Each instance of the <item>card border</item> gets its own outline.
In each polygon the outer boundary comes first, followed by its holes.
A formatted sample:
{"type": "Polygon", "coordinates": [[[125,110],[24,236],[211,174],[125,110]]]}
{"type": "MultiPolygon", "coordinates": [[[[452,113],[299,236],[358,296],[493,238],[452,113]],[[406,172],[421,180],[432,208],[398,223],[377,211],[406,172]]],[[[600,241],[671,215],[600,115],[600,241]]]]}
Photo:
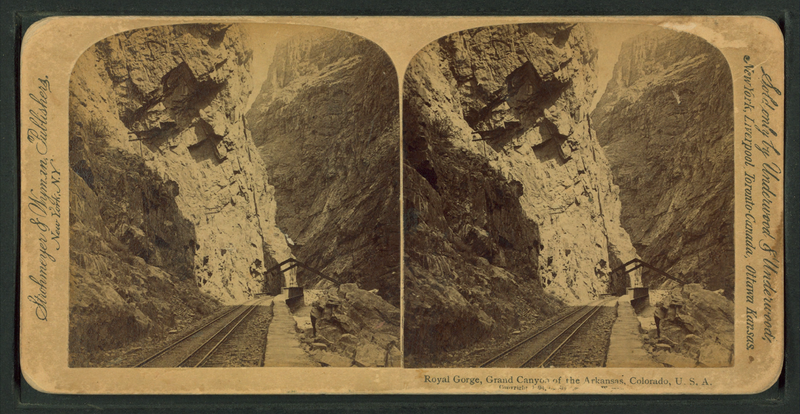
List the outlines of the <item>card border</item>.
{"type": "MultiPolygon", "coordinates": [[[[761,8],[744,3],[730,4],[703,2],[709,6],[704,8],[699,6],[682,8],[683,13],[676,13],[665,8],[658,10],[629,3],[624,11],[617,6],[603,9],[601,6],[577,7],[555,1],[548,11],[532,10],[530,5],[527,8],[518,4],[501,5],[493,11],[480,7],[465,8],[456,6],[457,3],[437,7],[429,4],[416,6],[406,3],[405,9],[384,4],[370,8],[354,2],[341,8],[299,5],[294,9],[278,6],[265,12],[270,14],[293,14],[294,15],[326,14],[364,14],[365,15],[385,14],[386,15],[408,14],[411,15],[436,14],[436,15],[459,15],[480,13],[486,15],[544,15],[569,14],[591,15],[595,13],[626,14],[706,14],[701,12],[735,14],[735,10],[743,14],[756,13],[778,18],[785,35],[786,74],[797,73],[797,12],[789,12],[788,0],[785,6],[762,3],[761,8]]],[[[661,399],[643,396],[474,396],[490,404],[486,408],[508,404],[517,407],[545,404],[552,407],[576,404],[577,406],[596,405],[589,401],[598,401],[605,409],[618,404],[609,402],[620,400],[636,402],[639,410],[656,403],[663,403],[678,409],[683,401],[704,401],[712,403],[739,401],[739,403],[752,402],[765,409],[768,405],[772,410],[779,406],[788,407],[788,403],[797,403],[797,307],[786,306],[785,325],[785,366],[780,380],[767,392],[753,396],[739,396],[752,398],[731,398],[731,396],[660,396],[661,399]]],[[[7,30],[4,35],[13,32],[13,42],[3,42],[4,56],[15,56],[13,72],[8,63],[3,65],[3,96],[12,96],[11,87],[16,99],[4,105],[2,152],[7,170],[12,170],[6,180],[3,180],[6,209],[2,209],[9,220],[3,220],[4,242],[1,250],[6,258],[12,257],[12,247],[16,253],[16,263],[4,261],[5,273],[17,276],[19,222],[18,197],[19,196],[19,149],[16,146],[18,123],[10,129],[10,120],[17,118],[19,46],[22,32],[35,20],[47,15],[68,15],[74,13],[62,12],[43,13],[30,11],[34,6],[41,7],[43,2],[56,9],[55,2],[45,1],[26,5],[27,10],[6,11],[3,5],[4,18],[13,15],[13,30],[7,30]],[[5,53],[13,48],[13,53],[5,53]]],[[[3,383],[13,378],[14,402],[22,403],[23,397],[34,404],[15,404],[15,407],[62,408],[86,406],[84,403],[59,405],[87,398],[96,401],[93,404],[126,404],[121,401],[135,402],[140,397],[150,401],[152,408],[161,404],[154,401],[154,396],[131,396],[132,401],[124,397],[105,397],[105,396],[55,396],[60,398],[48,401],[48,398],[40,399],[25,385],[19,370],[18,342],[18,328],[15,318],[9,330],[9,319],[3,319],[2,346],[4,351],[3,372],[9,372],[5,368],[13,367],[13,375],[3,375],[3,383]],[[116,401],[103,401],[109,398],[116,401]],[[13,355],[13,361],[7,357],[13,355]]],[[[788,201],[797,199],[797,164],[798,164],[797,131],[797,83],[786,79],[786,151],[785,159],[787,182],[793,184],[785,187],[785,196],[788,201]]],[[[441,403],[431,400],[432,396],[426,398],[408,398],[409,396],[390,396],[387,401],[391,407],[412,407],[402,402],[411,399],[417,400],[419,404],[435,409],[462,407],[465,403],[474,403],[474,398],[465,398],[465,396],[449,395],[441,403]]],[[[246,406],[257,401],[265,402],[276,397],[277,407],[302,409],[302,407],[320,407],[307,402],[311,397],[266,396],[253,399],[235,397],[246,406]],[[299,401],[286,403],[280,400],[294,399],[299,401]]],[[[785,304],[798,304],[797,267],[789,253],[786,256],[785,304]]],[[[1,308],[16,317],[19,307],[18,278],[11,284],[12,277],[3,278],[2,285],[5,298],[1,308]],[[7,300],[14,291],[15,302],[7,300]],[[14,309],[8,309],[13,302],[14,309]]],[[[256,13],[254,8],[236,8],[234,12],[222,10],[209,2],[195,5],[197,14],[212,15],[218,12],[226,15],[246,15],[256,13]]],[[[786,218],[786,246],[797,246],[796,212],[794,209],[784,209],[786,218]]],[[[153,10],[166,9],[164,3],[156,8],[158,2],[140,2],[136,9],[117,10],[120,14],[137,15],[154,14],[153,10]]],[[[201,404],[211,404],[212,408],[222,408],[217,404],[230,398],[217,398],[223,396],[203,396],[201,404]]],[[[196,396],[177,396],[177,404],[193,411],[193,407],[185,405],[189,400],[198,400],[196,396]]],[[[110,14],[100,6],[84,7],[85,14],[110,14]]],[[[339,399],[339,404],[344,403],[353,397],[342,396],[329,398],[335,408],[339,399]]],[[[363,400],[367,402],[363,407],[382,399],[376,396],[367,396],[363,400]]],[[[163,15],[187,15],[174,9],[158,13],[163,15]]],[[[156,400],[170,399],[171,397],[155,397],[156,400]]],[[[2,395],[4,407],[7,395],[2,395]]],[[[540,8],[548,3],[536,5],[540,8]]],[[[262,5],[258,12],[264,12],[262,5]]]]}

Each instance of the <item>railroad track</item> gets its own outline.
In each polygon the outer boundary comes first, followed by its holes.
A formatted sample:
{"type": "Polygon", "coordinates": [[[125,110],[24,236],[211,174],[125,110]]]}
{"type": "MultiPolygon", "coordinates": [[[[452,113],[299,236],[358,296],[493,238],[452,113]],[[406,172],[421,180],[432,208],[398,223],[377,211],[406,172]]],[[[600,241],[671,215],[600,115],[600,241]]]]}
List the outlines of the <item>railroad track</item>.
{"type": "Polygon", "coordinates": [[[249,317],[266,298],[260,298],[238,306],[218,316],[137,364],[134,367],[198,367],[203,366],[219,347],[225,342],[241,323],[249,317]]]}
{"type": "Polygon", "coordinates": [[[565,315],[492,358],[483,363],[480,367],[544,367],[572,338],[607,302],[615,299],[609,298],[596,301],[586,306],[577,309],[565,315]]]}

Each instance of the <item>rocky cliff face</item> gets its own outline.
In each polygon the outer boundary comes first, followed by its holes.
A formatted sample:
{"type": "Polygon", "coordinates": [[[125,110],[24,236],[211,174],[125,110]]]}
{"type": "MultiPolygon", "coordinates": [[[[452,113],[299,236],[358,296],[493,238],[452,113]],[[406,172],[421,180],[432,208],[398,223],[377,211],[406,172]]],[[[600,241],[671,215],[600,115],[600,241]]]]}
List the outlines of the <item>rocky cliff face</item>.
{"type": "MultiPolygon", "coordinates": [[[[725,289],[725,295],[732,299],[734,272],[733,247],[733,106],[731,74],[726,60],[718,50],[703,40],[692,35],[659,29],[644,33],[624,43],[611,80],[592,117],[597,134],[611,164],[622,202],[622,222],[644,260],[686,281],[701,282],[710,290],[725,289]]],[[[645,283],[654,286],[661,280],[645,275],[645,283]]]]}
{"type": "Polygon", "coordinates": [[[291,255],[282,233],[276,228],[274,191],[265,174],[265,167],[246,129],[242,109],[252,88],[249,67],[250,56],[243,46],[243,33],[235,26],[207,25],[185,25],[148,28],[124,33],[99,42],[82,55],[75,66],[70,87],[70,229],[71,281],[70,286],[71,347],[100,348],[114,346],[154,330],[159,331],[174,325],[176,319],[207,312],[218,302],[237,302],[263,290],[264,284],[281,286],[285,281],[265,279],[264,268],[291,255]]]}
{"type": "MultiPolygon", "coordinates": [[[[357,282],[362,289],[378,289],[378,295],[399,306],[399,126],[397,76],[391,60],[378,46],[362,38],[345,32],[321,29],[314,33],[296,36],[277,46],[267,79],[247,116],[247,121],[275,188],[278,205],[277,223],[295,243],[293,250],[298,259],[342,282],[357,282]]],[[[298,275],[300,284],[310,287],[320,280],[310,274],[298,275]]]]}
{"type": "Polygon", "coordinates": [[[619,224],[620,204],[608,164],[589,124],[588,107],[596,90],[594,66],[596,52],[589,31],[580,25],[538,24],[479,28],[453,34],[432,43],[415,56],[406,72],[404,86],[404,201],[406,269],[405,345],[407,353],[422,355],[465,346],[491,333],[501,336],[524,322],[552,314],[561,302],[574,303],[589,301],[608,290],[610,268],[637,256],[628,237],[619,224]]]}

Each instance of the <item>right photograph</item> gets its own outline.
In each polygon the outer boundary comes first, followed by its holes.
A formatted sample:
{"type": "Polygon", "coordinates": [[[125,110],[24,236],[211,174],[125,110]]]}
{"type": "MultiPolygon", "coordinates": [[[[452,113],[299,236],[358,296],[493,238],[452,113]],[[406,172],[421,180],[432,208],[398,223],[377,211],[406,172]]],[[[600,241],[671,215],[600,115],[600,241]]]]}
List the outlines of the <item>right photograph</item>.
{"type": "Polygon", "coordinates": [[[454,33],[430,43],[413,58],[406,71],[403,86],[404,367],[731,367],[734,351],[734,108],[731,70],[722,53],[700,37],[656,26],[609,23],[551,23],[487,26],[454,33]]]}

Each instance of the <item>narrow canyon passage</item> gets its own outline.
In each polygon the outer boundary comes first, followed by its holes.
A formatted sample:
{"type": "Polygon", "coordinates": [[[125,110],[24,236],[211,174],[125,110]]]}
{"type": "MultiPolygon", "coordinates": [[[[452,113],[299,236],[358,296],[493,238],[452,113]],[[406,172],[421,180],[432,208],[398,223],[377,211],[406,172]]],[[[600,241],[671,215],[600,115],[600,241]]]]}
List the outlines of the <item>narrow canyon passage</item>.
{"type": "MultiPolygon", "coordinates": [[[[209,318],[264,295],[282,298],[284,288],[305,288],[323,292],[306,304],[325,308],[314,339],[302,332],[310,314],[281,314],[278,324],[291,323],[291,340],[309,359],[313,350],[334,353],[356,365],[385,366],[389,355],[399,354],[399,175],[397,78],[391,60],[373,43],[349,33],[320,28],[238,24],[189,24],[138,29],[106,38],[93,45],[77,60],[70,83],[70,366],[119,366],[209,318]],[[269,270],[291,259],[309,265],[286,273],[269,270]],[[354,355],[381,354],[382,358],[359,358],[354,355]]],[[[267,337],[275,315],[258,305],[227,323],[239,310],[218,321],[226,331],[202,364],[246,366],[259,365],[256,338],[267,337]]]]}
{"type": "Polygon", "coordinates": [[[654,269],[643,269],[642,282],[650,290],[648,302],[632,301],[639,323],[645,348],[656,361],[668,366],[730,366],[733,354],[734,240],[734,116],[732,74],[722,53],[705,41],[693,35],[665,30],[648,30],[623,42],[613,74],[591,117],[619,189],[622,226],[630,236],[640,258],[654,269]],[[656,328],[655,316],[661,320],[656,328]]]}
{"type": "Polygon", "coordinates": [[[346,32],[318,28],[288,38],[277,44],[264,81],[245,117],[248,127],[275,192],[277,226],[286,234],[296,268],[297,285],[304,289],[304,300],[287,297],[286,303],[297,327],[300,345],[317,364],[329,366],[400,366],[400,258],[398,141],[399,123],[398,85],[394,65],[382,49],[368,40],[346,32]]]}
{"type": "MultiPolygon", "coordinates": [[[[727,366],[732,350],[733,243],[732,238],[732,121],[731,74],[720,52],[695,36],[658,28],[628,29],[621,40],[613,24],[531,24],[481,27],[451,34],[426,46],[411,62],[405,74],[403,102],[405,261],[405,345],[407,366],[471,366],[487,353],[515,343],[515,337],[536,331],[572,306],[588,303],[609,294],[626,295],[626,287],[643,286],[653,290],[652,300],[645,289],[630,297],[634,307],[636,346],[649,357],[665,361],[664,355],[680,355],[705,366],[727,366]],[[650,265],[629,274],[613,272],[625,263],[650,265]],[[661,332],[649,332],[659,311],[671,315],[660,321],[661,332]],[[684,322],[696,316],[699,324],[684,322]]],[[[596,366],[604,364],[615,316],[605,308],[598,319],[572,335],[577,341],[549,363],[571,366],[596,366]]]]}

